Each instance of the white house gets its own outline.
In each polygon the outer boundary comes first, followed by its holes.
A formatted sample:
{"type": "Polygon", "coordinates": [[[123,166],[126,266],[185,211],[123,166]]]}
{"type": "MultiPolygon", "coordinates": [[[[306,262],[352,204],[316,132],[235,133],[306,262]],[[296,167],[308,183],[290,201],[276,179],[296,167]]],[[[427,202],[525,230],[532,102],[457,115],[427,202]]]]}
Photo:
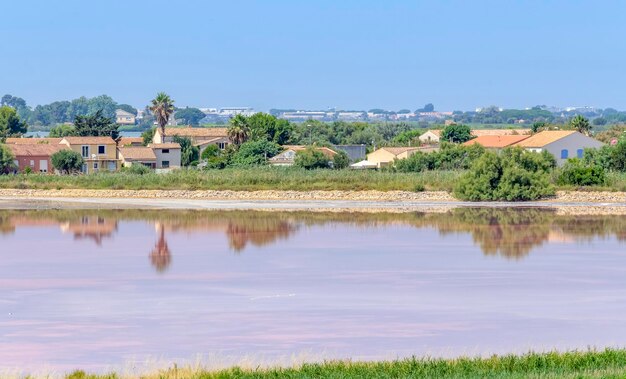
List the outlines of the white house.
{"type": "Polygon", "coordinates": [[[547,151],[555,157],[558,165],[563,165],[568,158],[582,158],[584,153],[584,149],[591,148],[599,148],[603,146],[603,143],[590,137],[584,135],[576,131],[543,131],[521,141],[514,145],[521,147],[529,151],[538,152],[547,151]]]}
{"type": "Polygon", "coordinates": [[[421,135],[417,138],[423,143],[430,144],[439,142],[441,134],[441,130],[429,130],[421,135]]]}

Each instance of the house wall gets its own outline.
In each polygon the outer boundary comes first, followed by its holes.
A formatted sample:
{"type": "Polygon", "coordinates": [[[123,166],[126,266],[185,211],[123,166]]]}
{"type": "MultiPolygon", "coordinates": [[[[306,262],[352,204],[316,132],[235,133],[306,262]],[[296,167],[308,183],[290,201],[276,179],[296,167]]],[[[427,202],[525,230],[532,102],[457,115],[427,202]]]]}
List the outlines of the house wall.
{"type": "Polygon", "coordinates": [[[544,149],[553,155],[556,159],[559,166],[563,165],[568,159],[561,159],[561,150],[568,150],[568,158],[577,158],[577,150],[589,148],[599,148],[603,146],[603,143],[592,138],[583,135],[579,133],[574,133],[550,144],[545,146],[544,149]]]}
{"type": "Polygon", "coordinates": [[[17,165],[20,172],[22,172],[27,168],[25,167],[30,167],[32,171],[37,173],[42,172],[53,173],[54,171],[51,162],[50,156],[41,155],[43,156],[16,156],[14,161],[17,165]]]}
{"type": "Polygon", "coordinates": [[[90,144],[86,145],[78,144],[67,144],[72,150],[77,152],[82,155],[82,146],[89,146],[89,157],[83,157],[85,162],[83,166],[83,173],[88,174],[103,171],[117,171],[120,167],[120,163],[117,157],[117,150],[115,145],[108,145],[90,144]],[[98,154],[98,146],[105,146],[105,154],[98,154]],[[92,158],[95,153],[96,157],[92,158]]]}
{"type": "Polygon", "coordinates": [[[116,116],[116,122],[117,124],[126,125],[134,125],[136,122],[136,120],[134,116],[116,116]]]}
{"type": "Polygon", "coordinates": [[[418,137],[418,139],[422,142],[426,142],[424,143],[431,142],[439,142],[439,137],[430,131],[427,131],[418,137]]]}
{"type": "Polygon", "coordinates": [[[163,161],[169,161],[169,168],[180,168],[181,164],[181,149],[169,149],[169,153],[163,153],[163,149],[157,148],[153,148],[153,150],[157,159],[156,162],[156,169],[163,169],[163,161]]]}
{"type": "Polygon", "coordinates": [[[355,162],[360,161],[366,159],[366,145],[333,145],[333,149],[339,151],[344,151],[348,156],[351,162],[355,162]]]}
{"type": "Polygon", "coordinates": [[[369,162],[376,163],[379,168],[389,165],[396,157],[395,155],[385,150],[381,149],[367,155],[367,159],[369,162]]]}

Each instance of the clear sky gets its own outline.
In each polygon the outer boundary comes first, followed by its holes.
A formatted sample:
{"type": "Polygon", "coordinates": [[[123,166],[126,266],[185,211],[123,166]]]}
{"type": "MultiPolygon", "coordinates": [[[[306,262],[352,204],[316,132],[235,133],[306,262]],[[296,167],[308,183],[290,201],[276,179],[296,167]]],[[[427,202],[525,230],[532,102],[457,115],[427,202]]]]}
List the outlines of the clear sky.
{"type": "Polygon", "coordinates": [[[478,106],[526,107],[539,104],[613,107],[625,110],[626,2],[558,0],[531,1],[287,0],[244,1],[80,0],[23,0],[3,3],[0,25],[0,92],[23,97],[31,105],[81,96],[110,95],[117,101],[143,107],[158,91],[167,91],[179,106],[217,107],[226,106],[252,106],[261,110],[276,108],[415,109],[430,101],[440,110],[472,109],[478,106]]]}

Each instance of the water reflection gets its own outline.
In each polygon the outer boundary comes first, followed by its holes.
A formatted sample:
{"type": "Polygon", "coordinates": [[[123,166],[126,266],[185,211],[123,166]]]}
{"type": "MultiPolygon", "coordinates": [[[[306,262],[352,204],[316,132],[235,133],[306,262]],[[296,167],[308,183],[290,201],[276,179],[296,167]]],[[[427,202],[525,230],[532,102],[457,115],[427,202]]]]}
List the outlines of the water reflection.
{"type": "Polygon", "coordinates": [[[303,228],[322,226],[343,225],[361,229],[387,227],[435,228],[443,236],[454,234],[468,234],[485,255],[500,256],[509,259],[521,259],[545,243],[572,243],[578,241],[614,236],[621,241],[626,241],[626,218],[621,216],[571,216],[559,215],[554,209],[538,208],[459,208],[443,213],[331,213],[236,211],[195,211],[77,210],[8,210],[0,211],[0,234],[13,234],[18,229],[57,226],[64,233],[72,234],[76,240],[87,239],[100,246],[117,233],[121,222],[142,222],[154,224],[156,241],[149,254],[150,263],[159,272],[165,272],[173,259],[167,240],[169,235],[179,233],[198,233],[217,232],[226,235],[231,252],[241,253],[251,246],[262,247],[293,237],[303,228]]]}

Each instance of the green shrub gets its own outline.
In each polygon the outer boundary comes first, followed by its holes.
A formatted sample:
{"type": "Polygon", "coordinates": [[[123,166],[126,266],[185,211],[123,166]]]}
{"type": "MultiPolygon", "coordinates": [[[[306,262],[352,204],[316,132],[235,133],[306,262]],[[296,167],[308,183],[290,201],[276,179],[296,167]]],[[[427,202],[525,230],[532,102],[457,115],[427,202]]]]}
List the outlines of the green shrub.
{"type": "Polygon", "coordinates": [[[14,172],[17,168],[14,163],[14,157],[11,151],[4,145],[0,143],[0,174],[6,174],[14,172]]]}
{"type": "Polygon", "coordinates": [[[398,160],[394,163],[395,170],[401,172],[419,172],[433,170],[465,170],[471,167],[472,163],[485,153],[485,149],[481,146],[477,144],[468,146],[446,143],[442,143],[440,150],[435,152],[427,153],[417,152],[406,159],[398,160]]]}
{"type": "Polygon", "coordinates": [[[535,200],[555,193],[549,179],[549,171],[552,163],[544,156],[518,149],[506,149],[499,155],[490,151],[486,152],[473,164],[471,168],[460,180],[454,191],[454,195],[462,200],[477,201],[522,201],[535,200]]]}
{"type": "Polygon", "coordinates": [[[305,150],[299,151],[296,153],[294,165],[297,167],[300,167],[309,170],[321,168],[330,168],[330,161],[328,157],[320,151],[310,147],[305,150]]]}
{"type": "Polygon", "coordinates": [[[578,159],[569,159],[560,171],[558,178],[558,184],[565,185],[587,186],[602,185],[606,183],[606,174],[604,168],[598,165],[588,164],[578,159]]]}
{"type": "Polygon", "coordinates": [[[84,161],[80,153],[74,151],[72,150],[66,149],[54,153],[51,157],[52,166],[61,173],[68,174],[80,172],[84,163],[84,161]]]}
{"type": "Polygon", "coordinates": [[[457,124],[453,124],[445,127],[442,132],[440,140],[442,141],[454,143],[463,143],[473,138],[471,134],[471,130],[469,126],[465,125],[457,124]]]}
{"type": "Polygon", "coordinates": [[[191,139],[186,137],[175,136],[172,141],[181,145],[181,166],[190,166],[192,162],[197,161],[199,157],[199,150],[195,145],[194,147],[191,139]]]}
{"type": "Polygon", "coordinates": [[[263,140],[254,140],[243,143],[233,155],[230,163],[235,166],[244,166],[263,165],[267,163],[267,159],[273,157],[281,151],[281,146],[271,141],[263,140]]]}
{"type": "Polygon", "coordinates": [[[121,170],[130,174],[139,175],[144,175],[148,174],[152,172],[152,170],[146,166],[142,164],[133,164],[129,167],[125,167],[121,170]]]}
{"type": "Polygon", "coordinates": [[[337,153],[333,158],[332,163],[333,161],[333,168],[336,169],[343,169],[348,167],[350,162],[350,160],[348,156],[345,152],[340,150],[337,153]]]}
{"type": "Polygon", "coordinates": [[[221,153],[220,150],[217,145],[211,144],[206,147],[203,151],[201,155],[201,159],[203,160],[207,160],[207,161],[213,158],[219,157],[221,153]]]}

